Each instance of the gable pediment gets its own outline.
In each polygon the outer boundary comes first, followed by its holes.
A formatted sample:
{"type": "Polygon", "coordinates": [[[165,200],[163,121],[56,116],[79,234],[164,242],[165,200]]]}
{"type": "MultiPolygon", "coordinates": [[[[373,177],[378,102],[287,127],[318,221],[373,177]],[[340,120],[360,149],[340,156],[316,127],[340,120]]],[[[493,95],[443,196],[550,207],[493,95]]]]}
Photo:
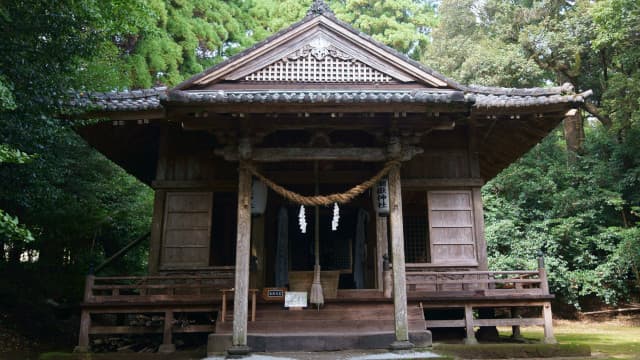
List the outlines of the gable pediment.
{"type": "Polygon", "coordinates": [[[349,26],[331,17],[315,16],[304,20],[224,62],[209,69],[177,86],[175,90],[200,90],[214,87],[216,83],[226,82],[329,83],[381,84],[388,83],[415,83],[434,88],[456,88],[455,84],[423,67],[418,63],[359,33],[349,26]]]}
{"type": "Polygon", "coordinates": [[[412,81],[410,77],[388,68],[385,69],[384,65],[368,63],[358,54],[343,47],[335,44],[323,36],[316,36],[306,43],[274,62],[241,78],[240,80],[264,82],[293,82],[316,83],[388,83],[392,81],[412,81]]]}

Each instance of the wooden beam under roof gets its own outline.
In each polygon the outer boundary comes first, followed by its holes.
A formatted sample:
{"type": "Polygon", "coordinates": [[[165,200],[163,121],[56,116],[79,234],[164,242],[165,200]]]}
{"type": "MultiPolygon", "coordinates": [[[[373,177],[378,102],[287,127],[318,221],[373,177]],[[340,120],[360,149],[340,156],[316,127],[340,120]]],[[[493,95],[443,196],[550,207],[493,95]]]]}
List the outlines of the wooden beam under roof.
{"type": "MultiPolygon", "coordinates": [[[[390,155],[386,148],[375,147],[359,148],[354,147],[344,148],[339,148],[335,147],[329,148],[291,148],[258,148],[252,149],[250,160],[258,162],[304,161],[324,160],[345,161],[380,162],[390,160],[390,155]]],[[[237,150],[232,147],[226,147],[223,149],[216,149],[215,154],[222,157],[228,161],[239,161],[240,156],[237,150]]],[[[416,155],[423,153],[423,149],[415,146],[403,146],[401,151],[399,160],[404,161],[408,161],[416,155]]]]}

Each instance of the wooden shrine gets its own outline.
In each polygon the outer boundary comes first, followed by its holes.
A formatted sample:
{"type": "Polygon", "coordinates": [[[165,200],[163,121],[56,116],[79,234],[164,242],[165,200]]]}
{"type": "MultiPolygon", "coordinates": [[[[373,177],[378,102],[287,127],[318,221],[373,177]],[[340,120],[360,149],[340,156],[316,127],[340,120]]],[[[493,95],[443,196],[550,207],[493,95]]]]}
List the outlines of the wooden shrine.
{"type": "Polygon", "coordinates": [[[209,332],[209,350],[241,354],[251,351],[326,350],[388,346],[399,349],[431,345],[431,328],[458,327],[466,329],[467,343],[475,343],[474,327],[544,325],[546,341],[553,342],[549,289],[543,264],[534,270],[488,271],[480,187],[531,148],[557,126],[571,109],[579,107],[589,93],[576,94],[569,85],[549,88],[512,89],[461,85],[381,44],[334,17],[324,2],[315,1],[305,19],[173,88],[165,88],[79,95],[72,104],[85,110],[85,116],[110,119],[77,130],[91,145],[155,190],[148,276],[87,277],[78,350],[89,350],[91,335],[119,333],[162,333],[164,340],[159,351],[172,352],[174,333],[209,332]],[[283,299],[285,291],[310,291],[318,282],[323,288],[324,304],[297,311],[286,310],[283,299]],[[478,308],[509,309],[510,317],[473,317],[478,308]],[[131,321],[138,313],[163,319],[158,325],[140,326],[131,321]],[[436,309],[460,309],[462,315],[447,319],[429,316],[436,309]],[[517,314],[523,308],[537,308],[539,312],[529,310],[524,318],[517,314]]]}

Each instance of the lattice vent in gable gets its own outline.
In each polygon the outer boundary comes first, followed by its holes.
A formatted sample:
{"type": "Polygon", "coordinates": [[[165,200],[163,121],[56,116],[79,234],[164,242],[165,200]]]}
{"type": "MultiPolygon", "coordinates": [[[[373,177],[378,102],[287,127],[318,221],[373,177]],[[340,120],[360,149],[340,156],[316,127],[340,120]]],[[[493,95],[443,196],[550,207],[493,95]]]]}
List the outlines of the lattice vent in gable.
{"type": "Polygon", "coordinates": [[[246,76],[243,80],[252,81],[280,82],[345,83],[363,82],[372,83],[384,83],[395,80],[390,76],[377,70],[341,51],[323,39],[316,39],[309,44],[264,68],[246,76]]]}

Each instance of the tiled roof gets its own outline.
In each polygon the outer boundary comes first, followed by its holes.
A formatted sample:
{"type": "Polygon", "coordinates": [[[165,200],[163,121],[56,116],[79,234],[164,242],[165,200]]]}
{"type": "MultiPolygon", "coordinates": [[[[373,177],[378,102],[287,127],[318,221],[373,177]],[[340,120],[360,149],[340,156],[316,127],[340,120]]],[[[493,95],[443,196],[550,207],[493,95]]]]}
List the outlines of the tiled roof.
{"type": "Polygon", "coordinates": [[[576,94],[572,85],[567,82],[561,86],[545,88],[512,88],[475,86],[475,85],[465,87],[467,94],[473,94],[476,99],[475,108],[482,109],[515,108],[561,104],[580,104],[584,102],[584,99],[592,94],[590,90],[582,93],[576,94]]]}
{"type": "Polygon", "coordinates": [[[198,92],[178,91],[168,92],[168,103],[196,103],[219,104],[250,103],[297,104],[319,104],[323,103],[336,104],[363,103],[413,103],[436,104],[468,103],[472,104],[474,100],[460,91],[382,91],[372,90],[350,91],[315,90],[285,91],[217,91],[198,92]]]}
{"type": "Polygon", "coordinates": [[[133,111],[154,110],[163,109],[161,103],[161,99],[167,92],[167,87],[159,87],[150,89],[115,92],[87,92],[89,93],[79,92],[75,93],[73,98],[69,101],[69,105],[75,107],[86,108],[89,110],[95,110],[111,112],[112,111],[133,111]]]}
{"type": "Polygon", "coordinates": [[[165,88],[103,93],[79,93],[69,104],[75,107],[82,107],[109,112],[114,111],[138,111],[162,109],[171,104],[249,104],[253,103],[270,104],[348,104],[352,103],[367,104],[395,103],[400,104],[468,104],[477,109],[499,109],[562,104],[581,104],[592,93],[589,91],[575,95],[571,86],[564,85],[560,87],[519,89],[469,86],[463,91],[395,90],[293,90],[289,91],[271,90],[245,91],[169,91],[165,88]]]}

